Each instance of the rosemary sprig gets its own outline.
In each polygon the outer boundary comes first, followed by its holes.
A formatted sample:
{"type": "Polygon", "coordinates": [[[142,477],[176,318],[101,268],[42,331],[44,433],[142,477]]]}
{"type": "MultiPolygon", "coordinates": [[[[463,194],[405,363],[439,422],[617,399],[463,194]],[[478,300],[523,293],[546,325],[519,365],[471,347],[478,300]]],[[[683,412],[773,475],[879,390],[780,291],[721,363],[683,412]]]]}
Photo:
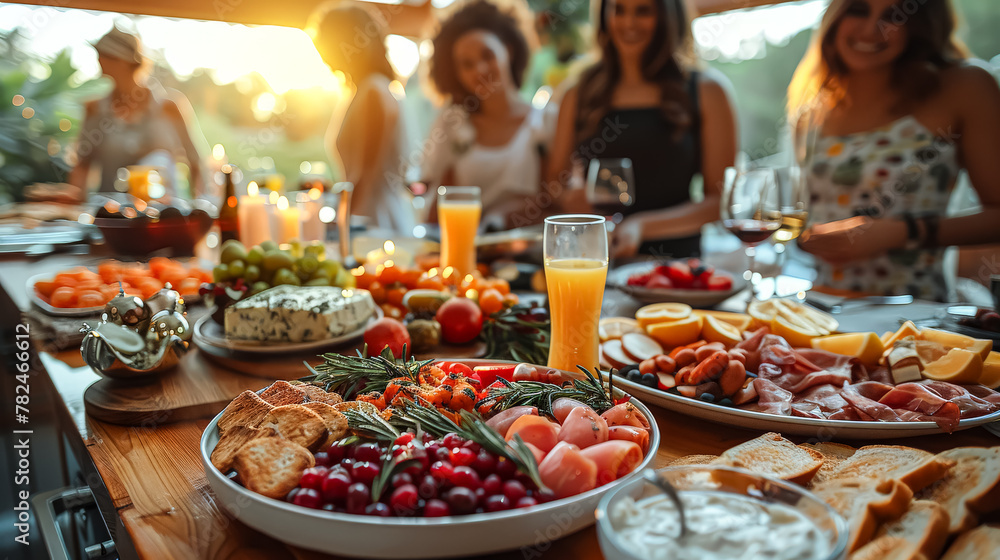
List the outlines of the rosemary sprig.
{"type": "Polygon", "coordinates": [[[412,429],[416,434],[421,430],[429,433],[435,437],[441,437],[451,432],[460,433],[461,427],[434,406],[422,402],[406,401],[392,418],[394,425],[403,429],[412,429]]]}
{"type": "MultiPolygon", "coordinates": [[[[406,377],[417,383],[419,370],[434,360],[418,361],[412,358],[398,361],[387,347],[379,356],[367,357],[367,345],[363,351],[359,351],[357,356],[347,356],[334,353],[322,354],[324,362],[313,368],[307,362],[305,365],[312,375],[301,378],[301,382],[322,383],[326,391],[339,393],[346,397],[353,397],[360,393],[375,391],[384,391],[390,380],[399,377],[406,377]]],[[[404,345],[403,353],[405,357],[407,351],[404,345]]]]}
{"type": "Polygon", "coordinates": [[[370,438],[382,441],[394,441],[400,434],[399,430],[379,415],[365,412],[360,409],[348,409],[342,412],[347,419],[349,427],[357,433],[370,438]]]}
{"type": "Polygon", "coordinates": [[[552,406],[554,401],[562,397],[573,398],[589,406],[600,414],[612,407],[614,403],[598,378],[583,366],[577,366],[586,375],[586,379],[574,379],[570,383],[559,386],[550,383],[531,381],[521,381],[513,382],[498,378],[504,384],[503,388],[492,389],[488,396],[476,403],[475,408],[479,408],[480,404],[492,404],[491,411],[495,413],[516,406],[536,406],[541,414],[552,415],[552,406]]]}
{"type": "Polygon", "coordinates": [[[530,315],[532,308],[525,304],[517,304],[490,315],[490,320],[485,322],[480,336],[487,344],[486,359],[500,359],[531,363],[546,363],[548,359],[550,331],[550,321],[532,321],[522,317],[530,315]]]}
{"type": "Polygon", "coordinates": [[[479,415],[464,410],[460,412],[461,424],[460,436],[480,444],[483,448],[492,453],[510,460],[518,469],[529,477],[536,485],[539,490],[547,488],[542,481],[534,455],[518,434],[511,441],[507,441],[498,433],[486,424],[479,415]]]}
{"type": "Polygon", "coordinates": [[[412,466],[420,464],[419,460],[414,457],[411,450],[406,450],[396,456],[387,455],[384,459],[379,473],[372,483],[371,491],[372,501],[378,502],[394,475],[412,466]]]}

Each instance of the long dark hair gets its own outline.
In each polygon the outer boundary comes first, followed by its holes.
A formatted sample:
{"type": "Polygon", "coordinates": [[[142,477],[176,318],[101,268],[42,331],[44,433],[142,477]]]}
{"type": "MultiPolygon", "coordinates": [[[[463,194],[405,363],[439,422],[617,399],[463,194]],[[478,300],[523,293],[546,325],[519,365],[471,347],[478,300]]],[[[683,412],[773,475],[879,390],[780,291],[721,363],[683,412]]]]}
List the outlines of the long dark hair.
{"type": "MultiPolygon", "coordinates": [[[[684,0],[655,0],[657,28],[652,40],[642,58],[642,68],[644,78],[659,85],[661,92],[661,108],[664,118],[677,126],[679,136],[692,121],[691,109],[692,105],[684,85],[688,77],[688,68],[694,61],[688,13],[684,0]]],[[[597,22],[596,38],[600,51],[600,60],[582,73],[579,81],[578,98],[579,111],[576,126],[578,144],[597,133],[601,120],[611,108],[613,92],[621,77],[621,67],[618,53],[609,35],[605,11],[608,0],[596,0],[596,11],[591,20],[597,22]]]]}
{"type": "Polygon", "coordinates": [[[384,22],[377,19],[367,9],[357,6],[329,7],[333,4],[326,4],[311,15],[310,29],[317,49],[324,60],[333,70],[341,70],[357,82],[374,73],[382,74],[391,80],[397,78],[387,58],[384,42],[386,35],[384,22]]]}
{"type": "MultiPolygon", "coordinates": [[[[905,93],[905,97],[912,101],[922,101],[940,87],[942,70],[958,64],[968,56],[967,49],[954,37],[955,19],[949,0],[924,0],[912,14],[907,14],[903,23],[908,34],[908,45],[892,66],[891,84],[895,90],[905,93]]],[[[843,78],[849,71],[840,58],[835,45],[836,30],[852,0],[833,0],[827,10],[807,52],[798,66],[788,89],[789,117],[796,118],[810,107],[814,99],[825,100],[827,107],[843,97],[843,78]]]]}

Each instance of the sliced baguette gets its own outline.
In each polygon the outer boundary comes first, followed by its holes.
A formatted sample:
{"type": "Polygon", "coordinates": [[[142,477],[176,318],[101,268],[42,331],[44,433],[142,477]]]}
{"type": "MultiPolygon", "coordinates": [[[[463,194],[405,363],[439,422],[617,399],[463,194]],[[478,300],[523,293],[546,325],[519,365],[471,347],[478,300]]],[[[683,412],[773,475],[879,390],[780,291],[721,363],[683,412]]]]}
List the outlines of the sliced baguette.
{"type": "Polygon", "coordinates": [[[303,405],[296,404],[276,407],[269,412],[261,422],[260,428],[265,429],[269,428],[274,430],[278,436],[298,444],[305,448],[312,448],[325,439],[327,431],[326,422],[316,413],[303,405]]]}
{"type": "Polygon", "coordinates": [[[314,385],[304,384],[300,385],[295,385],[295,387],[303,391],[308,401],[306,402],[320,402],[328,404],[332,406],[343,402],[343,398],[337,393],[331,393],[326,391],[321,388],[314,385]]]}
{"type": "Polygon", "coordinates": [[[233,459],[233,464],[244,486],[248,489],[274,499],[282,499],[297,486],[304,470],[315,465],[315,459],[312,453],[302,446],[282,438],[274,437],[267,437],[254,440],[243,446],[233,459]]]}
{"type": "Polygon", "coordinates": [[[221,435],[220,439],[210,457],[212,463],[220,472],[225,473],[231,469],[233,459],[240,449],[251,441],[263,437],[270,437],[276,435],[273,429],[267,428],[261,429],[247,426],[235,425],[221,435]]]}
{"type": "Polygon", "coordinates": [[[224,434],[235,426],[257,427],[261,421],[274,406],[263,399],[253,391],[246,390],[231,401],[224,410],[218,422],[219,434],[224,434]]]}
{"type": "Polygon", "coordinates": [[[306,392],[282,379],[273,383],[259,394],[261,398],[274,406],[281,406],[293,404],[302,404],[306,399],[306,392]]]}
{"type": "Polygon", "coordinates": [[[823,455],[817,451],[799,447],[776,433],[769,433],[729,449],[711,463],[743,468],[756,473],[783,479],[803,486],[808,484],[823,464],[823,455]]]}
{"type": "Polygon", "coordinates": [[[954,461],[940,458],[928,452],[910,447],[887,445],[874,445],[860,448],[851,456],[843,461],[828,475],[828,479],[849,478],[898,479],[916,492],[939,480],[954,465],[954,461]]]}
{"type": "Polygon", "coordinates": [[[901,538],[889,536],[883,536],[874,539],[850,555],[849,560],[931,560],[925,555],[921,553],[916,545],[901,538]]]}
{"type": "Polygon", "coordinates": [[[670,466],[708,465],[718,459],[718,455],[689,455],[688,456],[677,458],[668,465],[670,466]]]}
{"type": "Polygon", "coordinates": [[[909,507],[913,494],[908,486],[895,479],[879,480],[866,478],[856,479],[834,479],[813,488],[813,492],[837,511],[847,520],[850,527],[848,551],[853,552],[871,541],[880,525],[899,518],[909,507]]]}
{"type": "Polygon", "coordinates": [[[940,560],[984,560],[997,558],[1000,547],[1000,527],[989,525],[983,525],[960,535],[947,550],[940,560]]]}
{"type": "Polygon", "coordinates": [[[317,401],[305,403],[303,406],[311,410],[318,415],[324,421],[327,431],[326,438],[320,442],[318,448],[324,450],[345,435],[348,429],[348,423],[347,418],[332,406],[326,403],[317,401]]]}
{"type": "Polygon", "coordinates": [[[955,534],[970,530],[978,524],[980,516],[1000,509],[1000,447],[984,448],[964,447],[949,450],[939,454],[938,458],[957,462],[943,478],[920,493],[919,498],[936,502],[944,506],[950,517],[950,533],[955,534]]]}
{"type": "Polygon", "coordinates": [[[948,538],[949,518],[947,511],[940,505],[934,502],[926,500],[915,500],[910,503],[910,508],[898,519],[889,522],[883,525],[876,534],[876,541],[883,537],[889,537],[901,539],[913,545],[917,551],[928,558],[939,558],[948,538]]]}
{"type": "Polygon", "coordinates": [[[850,457],[856,452],[855,448],[847,445],[829,442],[822,442],[814,444],[805,443],[798,446],[816,451],[823,455],[823,464],[815,476],[812,480],[812,484],[820,484],[830,478],[830,474],[837,468],[839,464],[850,457]]]}

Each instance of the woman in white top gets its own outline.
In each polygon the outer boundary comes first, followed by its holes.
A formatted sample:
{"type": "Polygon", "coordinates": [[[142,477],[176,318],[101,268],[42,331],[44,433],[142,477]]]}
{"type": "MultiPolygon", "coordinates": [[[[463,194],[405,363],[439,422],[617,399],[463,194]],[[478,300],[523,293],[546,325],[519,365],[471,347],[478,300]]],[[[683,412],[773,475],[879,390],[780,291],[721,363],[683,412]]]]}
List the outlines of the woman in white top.
{"type": "Polygon", "coordinates": [[[483,207],[483,225],[501,228],[526,225],[541,220],[538,200],[545,148],[552,128],[545,117],[550,111],[534,108],[521,98],[519,91],[530,54],[527,41],[517,14],[513,11],[504,11],[487,1],[477,0],[464,6],[443,22],[434,42],[434,54],[430,61],[430,77],[436,89],[449,99],[433,126],[425,145],[421,175],[433,194],[438,185],[463,185],[480,187],[483,207]]]}
{"type": "Polygon", "coordinates": [[[357,91],[341,121],[335,114],[328,130],[326,145],[332,159],[339,160],[346,180],[354,184],[350,213],[368,217],[376,227],[406,234],[412,233],[415,221],[411,195],[405,185],[406,165],[409,154],[405,147],[406,137],[400,105],[389,89],[396,77],[386,57],[384,26],[362,7],[353,6],[329,9],[316,16],[314,40],[317,50],[331,69],[343,71],[357,91]]]}

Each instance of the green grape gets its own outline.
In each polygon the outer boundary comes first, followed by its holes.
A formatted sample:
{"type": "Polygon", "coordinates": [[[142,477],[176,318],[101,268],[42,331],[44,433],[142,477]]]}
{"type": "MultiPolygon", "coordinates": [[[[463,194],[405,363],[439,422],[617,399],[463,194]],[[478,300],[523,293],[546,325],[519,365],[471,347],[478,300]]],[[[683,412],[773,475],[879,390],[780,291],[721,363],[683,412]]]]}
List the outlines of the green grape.
{"type": "Polygon", "coordinates": [[[254,265],[259,266],[262,264],[265,251],[259,246],[255,246],[247,253],[246,262],[249,265],[254,265]]]}
{"type": "Polygon", "coordinates": [[[267,282],[257,281],[252,284],[250,291],[250,295],[256,294],[268,289],[271,287],[267,282]]]}
{"type": "Polygon", "coordinates": [[[237,259],[230,262],[228,266],[228,270],[230,277],[236,279],[244,276],[246,268],[245,261],[237,259]]]}
{"type": "Polygon", "coordinates": [[[328,278],[315,278],[307,281],[304,285],[307,286],[329,286],[330,284],[328,278]]]}
{"type": "Polygon", "coordinates": [[[281,285],[294,285],[298,286],[301,285],[301,280],[291,269],[285,268],[281,268],[276,271],[273,278],[272,284],[276,286],[281,285]]]}
{"type": "Polygon", "coordinates": [[[298,260],[298,265],[301,270],[311,275],[316,272],[319,268],[320,264],[316,258],[312,256],[305,256],[298,260]]]}
{"type": "Polygon", "coordinates": [[[302,243],[298,239],[294,239],[288,242],[288,250],[291,254],[293,258],[301,258],[304,254],[304,249],[302,243]]]}
{"type": "Polygon", "coordinates": [[[333,285],[344,288],[356,288],[356,279],[346,268],[341,268],[334,280],[333,285]]]}
{"type": "Polygon", "coordinates": [[[271,240],[267,240],[262,242],[261,242],[259,246],[264,254],[265,254],[271,251],[279,250],[278,244],[271,240]]]}
{"type": "Polygon", "coordinates": [[[263,270],[268,271],[276,271],[283,268],[291,269],[294,265],[294,261],[290,255],[280,250],[274,250],[266,252],[263,259],[263,270]]]}
{"type": "Polygon", "coordinates": [[[261,275],[260,267],[251,264],[246,266],[246,268],[243,274],[244,280],[251,283],[256,282],[260,279],[261,275]]]}
{"type": "Polygon", "coordinates": [[[246,250],[242,243],[234,239],[230,239],[223,244],[220,255],[220,262],[223,264],[228,264],[236,260],[244,260],[247,256],[246,250]]]}
{"type": "Polygon", "coordinates": [[[326,248],[324,244],[320,241],[312,241],[305,249],[305,255],[315,257],[319,261],[325,260],[326,255],[326,248]]]}
{"type": "Polygon", "coordinates": [[[216,283],[228,281],[229,277],[229,272],[227,264],[218,264],[213,269],[213,279],[216,283]]]}
{"type": "MultiPolygon", "coordinates": [[[[317,279],[321,278],[329,280],[331,277],[328,271],[322,267],[319,267],[311,276],[312,279],[317,279]]],[[[332,277],[335,278],[335,276],[332,277]]]]}
{"type": "Polygon", "coordinates": [[[333,260],[325,260],[320,263],[320,268],[327,271],[327,275],[331,278],[337,277],[340,272],[343,268],[340,262],[333,260]]]}

